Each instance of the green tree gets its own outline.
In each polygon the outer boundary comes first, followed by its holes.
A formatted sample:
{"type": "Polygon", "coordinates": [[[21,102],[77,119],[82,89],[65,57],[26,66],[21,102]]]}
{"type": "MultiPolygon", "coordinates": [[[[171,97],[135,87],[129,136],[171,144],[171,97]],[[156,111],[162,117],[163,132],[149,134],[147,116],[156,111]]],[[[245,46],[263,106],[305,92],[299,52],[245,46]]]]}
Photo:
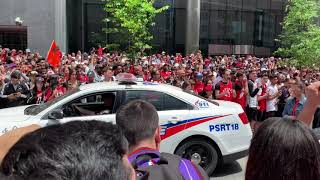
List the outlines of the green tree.
{"type": "Polygon", "coordinates": [[[159,8],[154,7],[155,0],[103,0],[105,3],[104,11],[105,9],[107,16],[104,21],[108,23],[108,28],[105,28],[104,31],[113,37],[112,43],[121,45],[122,49],[123,50],[127,51],[128,55],[132,57],[136,56],[139,53],[143,53],[144,50],[152,48],[150,43],[153,38],[151,33],[151,29],[155,24],[155,19],[156,15],[165,11],[170,7],[166,6],[159,8]]]}
{"type": "Polygon", "coordinates": [[[283,25],[283,30],[280,36],[281,49],[280,47],[276,52],[276,55],[281,55],[281,56],[290,58],[289,63],[293,65],[300,66],[311,66],[320,64],[320,28],[318,23],[320,18],[319,7],[319,0],[289,0],[286,10],[287,15],[284,20],[283,25]]]}

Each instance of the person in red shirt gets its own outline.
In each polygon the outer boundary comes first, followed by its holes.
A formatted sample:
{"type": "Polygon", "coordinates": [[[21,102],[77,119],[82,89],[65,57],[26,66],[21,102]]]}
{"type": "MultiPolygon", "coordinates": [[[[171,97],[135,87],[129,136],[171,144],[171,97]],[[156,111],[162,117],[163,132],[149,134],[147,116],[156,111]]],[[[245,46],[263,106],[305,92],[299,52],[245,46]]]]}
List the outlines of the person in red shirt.
{"type": "Polygon", "coordinates": [[[41,77],[37,77],[35,82],[35,86],[31,89],[32,96],[33,97],[28,100],[28,104],[39,104],[43,103],[44,99],[45,86],[44,85],[44,79],[41,77]]]}
{"type": "Polygon", "coordinates": [[[177,53],[175,59],[175,63],[176,63],[180,64],[182,61],[182,57],[180,53],[177,53]]]}
{"type": "Polygon", "coordinates": [[[194,92],[197,94],[201,94],[203,92],[204,88],[204,83],[202,82],[203,80],[203,74],[201,73],[197,73],[196,76],[194,87],[194,92]]]}
{"type": "Polygon", "coordinates": [[[210,99],[212,100],[213,98],[213,88],[212,81],[210,80],[208,80],[204,88],[205,95],[204,93],[205,98],[210,99]]]}
{"type": "Polygon", "coordinates": [[[99,57],[102,57],[103,55],[104,48],[101,47],[101,45],[98,45],[98,48],[97,53],[99,57]]]}
{"type": "Polygon", "coordinates": [[[209,57],[205,59],[204,62],[206,67],[208,67],[212,60],[212,59],[213,58],[209,57]]]}
{"type": "Polygon", "coordinates": [[[156,83],[163,83],[164,82],[162,78],[161,77],[160,72],[157,70],[153,70],[151,73],[151,80],[149,81],[156,83]]]}
{"type": "Polygon", "coordinates": [[[269,80],[268,74],[263,74],[261,78],[261,89],[258,93],[258,121],[261,122],[265,120],[266,118],[266,105],[268,96],[267,91],[267,84],[269,80]]]}
{"type": "Polygon", "coordinates": [[[235,102],[241,105],[243,109],[244,110],[245,110],[247,103],[246,103],[248,92],[248,82],[246,76],[242,73],[237,73],[236,76],[235,86],[236,94],[235,102]]]}
{"type": "Polygon", "coordinates": [[[221,73],[222,78],[220,82],[219,83],[215,85],[215,95],[218,100],[231,101],[233,101],[236,97],[236,93],[234,85],[230,80],[230,71],[226,69],[224,69],[221,73]]]}
{"type": "Polygon", "coordinates": [[[6,49],[2,49],[0,58],[2,62],[6,62],[7,57],[7,53],[6,49]]]}
{"type": "Polygon", "coordinates": [[[161,77],[165,80],[167,80],[171,75],[171,73],[172,72],[168,71],[168,66],[166,63],[163,67],[163,69],[160,74],[161,74],[161,77]]]}
{"type": "Polygon", "coordinates": [[[49,86],[45,92],[44,102],[50,101],[56,98],[61,96],[65,93],[65,89],[59,82],[60,79],[59,76],[55,75],[52,75],[50,78],[49,86]]]}

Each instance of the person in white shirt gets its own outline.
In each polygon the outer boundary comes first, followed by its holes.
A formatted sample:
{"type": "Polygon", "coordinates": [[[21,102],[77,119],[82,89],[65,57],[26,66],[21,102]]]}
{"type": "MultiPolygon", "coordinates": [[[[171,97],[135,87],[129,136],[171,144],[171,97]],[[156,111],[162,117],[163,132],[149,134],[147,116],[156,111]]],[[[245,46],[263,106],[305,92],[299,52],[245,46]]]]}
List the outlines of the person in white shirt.
{"type": "Polygon", "coordinates": [[[266,114],[267,118],[274,117],[275,117],[276,113],[278,109],[278,97],[282,96],[281,95],[281,91],[278,90],[278,86],[277,85],[278,81],[278,77],[276,75],[272,75],[269,77],[270,81],[270,85],[268,86],[267,91],[268,96],[267,101],[266,114]]]}

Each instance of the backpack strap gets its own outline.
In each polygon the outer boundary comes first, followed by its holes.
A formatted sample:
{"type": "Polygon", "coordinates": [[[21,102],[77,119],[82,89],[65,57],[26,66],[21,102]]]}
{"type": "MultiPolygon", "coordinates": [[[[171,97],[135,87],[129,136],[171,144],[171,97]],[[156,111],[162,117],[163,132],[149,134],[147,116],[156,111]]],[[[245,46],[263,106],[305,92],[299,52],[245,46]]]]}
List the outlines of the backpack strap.
{"type": "MultiPolygon", "coordinates": [[[[167,160],[171,167],[176,167],[177,171],[179,171],[179,167],[181,162],[183,159],[179,156],[167,153],[161,153],[160,156],[162,158],[166,160],[167,160]]],[[[198,165],[194,164],[195,163],[190,162],[197,173],[201,180],[209,180],[209,178],[207,174],[203,169],[203,168],[198,165]]]]}
{"type": "Polygon", "coordinates": [[[139,165],[143,164],[152,160],[153,159],[160,158],[160,162],[159,160],[160,163],[161,159],[157,154],[153,153],[145,153],[147,154],[142,154],[137,156],[132,162],[133,163],[131,163],[134,169],[138,169],[139,167],[139,165]]]}

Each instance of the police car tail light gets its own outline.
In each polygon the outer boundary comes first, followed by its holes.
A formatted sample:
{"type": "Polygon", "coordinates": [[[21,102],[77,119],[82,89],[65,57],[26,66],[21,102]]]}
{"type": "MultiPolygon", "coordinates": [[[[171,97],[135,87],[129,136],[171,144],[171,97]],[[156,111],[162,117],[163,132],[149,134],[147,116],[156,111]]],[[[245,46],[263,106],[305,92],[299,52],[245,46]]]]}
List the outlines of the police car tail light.
{"type": "Polygon", "coordinates": [[[137,84],[135,83],[139,80],[132,74],[128,73],[121,73],[116,76],[117,81],[118,81],[122,84],[137,84]]]}
{"type": "Polygon", "coordinates": [[[239,114],[238,115],[241,120],[243,124],[248,124],[249,122],[247,116],[245,112],[239,114]]]}

